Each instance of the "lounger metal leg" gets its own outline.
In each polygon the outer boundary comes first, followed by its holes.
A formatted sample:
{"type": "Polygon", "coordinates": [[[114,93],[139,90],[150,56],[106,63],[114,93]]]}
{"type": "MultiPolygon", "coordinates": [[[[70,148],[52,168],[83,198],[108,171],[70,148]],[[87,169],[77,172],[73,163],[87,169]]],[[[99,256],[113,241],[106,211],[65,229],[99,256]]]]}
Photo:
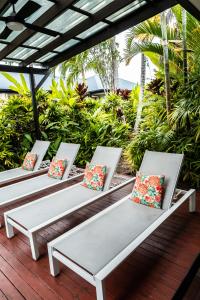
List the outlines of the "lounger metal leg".
{"type": "Polygon", "coordinates": [[[106,300],[105,289],[104,281],[100,280],[95,278],[96,286],[96,292],[97,300],[106,300]]]}
{"type": "Polygon", "coordinates": [[[53,256],[52,251],[52,247],[48,247],[48,251],[49,261],[50,271],[51,275],[55,277],[60,273],[59,264],[58,260],[53,256]]]}
{"type": "Polygon", "coordinates": [[[195,190],[191,196],[190,195],[189,202],[189,212],[195,212],[196,210],[196,194],[195,190]]]}
{"type": "Polygon", "coordinates": [[[33,259],[36,260],[39,258],[39,252],[38,245],[36,237],[36,236],[35,232],[34,234],[30,234],[29,238],[30,240],[30,244],[32,256],[33,259]]]}
{"type": "Polygon", "coordinates": [[[13,227],[10,223],[9,224],[7,219],[5,216],[5,220],[6,234],[8,238],[10,238],[14,237],[15,234],[14,233],[13,227]]]}

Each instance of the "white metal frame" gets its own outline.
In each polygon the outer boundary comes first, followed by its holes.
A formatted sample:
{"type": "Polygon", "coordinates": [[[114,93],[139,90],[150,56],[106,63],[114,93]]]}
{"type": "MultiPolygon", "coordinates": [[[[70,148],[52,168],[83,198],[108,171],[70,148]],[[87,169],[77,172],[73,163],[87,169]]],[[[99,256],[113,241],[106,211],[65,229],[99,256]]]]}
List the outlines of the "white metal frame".
{"type": "Polygon", "coordinates": [[[180,190],[183,194],[183,196],[159,217],[142,233],[136,238],[114,258],[97,273],[93,275],[91,274],[81,267],[67,258],[55,249],[53,248],[58,242],[84,227],[113,209],[118,206],[129,198],[131,194],[125,197],[113,205],[89,219],[73,229],[62,235],[48,244],[49,261],[50,267],[50,272],[52,276],[57,276],[59,273],[59,261],[82,277],[91,284],[96,287],[96,296],[97,300],[106,300],[104,281],[107,276],[116,268],[156,229],[176,210],[187,200],[189,199],[189,212],[195,212],[196,208],[196,193],[194,189],[190,189],[189,191],[180,190]]]}
{"type": "MultiPolygon", "coordinates": [[[[36,189],[24,194],[17,197],[15,197],[0,203],[0,208],[3,207],[4,207],[13,203],[28,196],[35,195],[41,192],[46,190],[46,189],[61,185],[66,182],[70,181],[71,180],[77,179],[82,176],[83,176],[84,173],[79,174],[70,178],[68,178],[79,149],[80,145],[78,144],[77,143],[77,148],[71,160],[70,160],[68,165],[65,171],[62,179],[57,179],[52,180],[52,181],[51,185],[47,186],[44,186],[41,188],[36,189]],[[67,178],[63,178],[66,176],[67,178]]],[[[47,174],[43,174],[45,175],[41,175],[38,180],[42,180],[43,176],[47,177],[47,174]]],[[[19,184],[19,182],[12,184],[12,187],[19,184]]],[[[0,222],[0,227],[1,229],[2,225],[0,222]]],[[[58,151],[56,155],[58,154],[60,147],[59,148],[58,151]]],[[[28,179],[31,180],[35,178],[33,178],[28,179]]],[[[61,144],[60,146],[63,144],[61,142],[61,144]]]]}
{"type": "MultiPolygon", "coordinates": [[[[4,217],[7,237],[10,238],[14,237],[14,232],[13,227],[28,237],[30,241],[31,251],[33,259],[36,260],[39,258],[39,254],[38,245],[36,239],[36,235],[39,230],[43,229],[48,226],[77,211],[84,207],[84,208],[105,196],[112,193],[134,181],[135,177],[130,179],[114,187],[109,190],[103,191],[96,196],[88,200],[81,204],[77,205],[74,207],[60,214],[37,226],[30,229],[29,230],[25,228],[18,223],[17,223],[7,215],[20,209],[21,209],[22,206],[4,213],[4,217]]],[[[33,202],[35,203],[40,202],[44,199],[49,197],[49,195],[33,202]]],[[[67,190],[68,190],[77,186],[81,184],[79,183],[76,184],[67,188],[67,190]]],[[[56,194],[56,195],[63,192],[63,190],[58,191],[58,192],[51,194],[51,196],[56,194]]],[[[26,207],[32,205],[32,203],[28,203],[28,204],[23,205],[23,207],[26,207]]]]}
{"type": "MultiPolygon", "coordinates": [[[[13,198],[0,203],[0,208],[11,204],[16,202],[16,201],[24,198],[28,196],[34,195],[46,190],[46,189],[61,185],[66,182],[80,178],[82,175],[83,177],[83,173],[79,174],[70,178],[68,178],[64,180],[55,180],[55,183],[53,183],[49,186],[45,186],[39,189],[34,190],[33,192],[24,194],[18,197],[13,198]]],[[[18,209],[19,208],[20,210],[20,207],[17,208],[9,211],[14,211],[18,209]]],[[[24,205],[31,205],[32,202],[29,203],[24,205]]],[[[0,228],[4,225],[0,223],[0,228]]],[[[34,201],[34,203],[40,200],[39,198],[38,200],[34,201]]],[[[48,175],[43,175],[46,176],[48,175]]],[[[46,196],[47,197],[50,195],[46,196]]],[[[40,178],[42,178],[41,176],[40,178]]]]}

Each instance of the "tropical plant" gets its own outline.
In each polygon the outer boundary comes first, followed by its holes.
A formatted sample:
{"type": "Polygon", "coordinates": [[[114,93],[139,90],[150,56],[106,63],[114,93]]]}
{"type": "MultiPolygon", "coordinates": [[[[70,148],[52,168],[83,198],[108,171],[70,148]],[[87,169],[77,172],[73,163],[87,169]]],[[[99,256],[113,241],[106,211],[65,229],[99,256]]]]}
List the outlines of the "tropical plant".
{"type": "MultiPolygon", "coordinates": [[[[124,53],[125,59],[129,62],[132,58],[138,54],[142,53],[151,60],[152,63],[160,70],[164,71],[163,58],[163,44],[162,46],[163,36],[162,29],[160,23],[160,15],[152,18],[148,20],[143,22],[129,30],[126,37],[126,45],[124,53]]],[[[169,42],[168,47],[169,61],[171,73],[176,74],[178,69],[180,72],[182,68],[182,58],[179,50],[178,52],[175,43],[173,42],[180,38],[179,32],[175,26],[167,26],[167,39],[169,42]]]]}
{"type": "Polygon", "coordinates": [[[171,104],[170,79],[169,57],[168,39],[167,32],[167,12],[163,11],[165,12],[162,12],[160,17],[161,21],[162,39],[163,53],[163,57],[165,80],[165,85],[166,103],[166,109],[168,118],[171,111],[171,104]]]}
{"type": "MultiPolygon", "coordinates": [[[[184,153],[185,157],[180,184],[196,187],[200,186],[200,103],[200,63],[200,46],[196,41],[200,36],[200,23],[189,14],[182,10],[180,6],[175,6],[165,17],[164,24],[167,18],[169,26],[162,29],[160,15],[140,24],[130,31],[127,41],[128,45],[126,59],[130,59],[138,53],[144,54],[141,64],[144,68],[144,57],[151,59],[158,69],[153,80],[145,86],[145,91],[137,85],[131,92],[118,89],[106,94],[104,98],[94,99],[88,96],[85,83],[77,85],[73,88],[69,87],[69,82],[63,78],[58,81],[52,80],[51,93],[39,89],[36,94],[38,105],[40,126],[43,139],[51,140],[51,147],[48,152],[47,158],[51,158],[55,153],[61,141],[80,143],[81,147],[77,161],[77,165],[82,166],[90,159],[93,152],[97,145],[106,145],[123,147],[133,172],[138,169],[144,153],[146,149],[158,151],[184,153]],[[167,114],[165,97],[166,93],[164,70],[165,59],[169,60],[168,88],[171,93],[171,106],[167,114]],[[133,130],[139,115],[139,124],[136,131],[133,130]],[[164,60],[165,50],[169,51],[164,60]],[[187,67],[187,81],[186,78],[186,65],[187,67]],[[185,71],[183,75],[183,66],[185,71]]],[[[22,159],[34,140],[32,108],[30,94],[22,78],[19,83],[10,78],[13,90],[18,91],[21,95],[12,96],[5,102],[1,102],[0,121],[0,132],[1,136],[0,149],[0,170],[20,165],[22,159]]],[[[119,57],[116,51],[117,47],[113,39],[108,51],[107,42],[103,43],[96,48],[96,56],[92,57],[90,51],[86,58],[87,68],[96,68],[104,80],[114,89],[113,76],[109,72],[114,70],[117,65],[111,66],[112,58],[119,63],[119,57]],[[102,55],[103,51],[106,56],[102,55]]],[[[144,87],[144,80],[141,76],[141,87],[144,87]]],[[[75,83],[78,79],[73,79],[75,83]]],[[[143,77],[145,73],[143,69],[143,77]]]]}
{"type": "Polygon", "coordinates": [[[15,77],[10,74],[6,72],[5,72],[0,73],[8,80],[10,81],[12,85],[9,86],[10,89],[22,95],[26,95],[26,94],[30,93],[30,91],[25,79],[25,78],[23,74],[20,74],[20,82],[18,82],[18,81],[15,77]]]}
{"type": "Polygon", "coordinates": [[[118,72],[120,57],[118,49],[118,45],[114,37],[95,46],[90,49],[85,51],[82,53],[75,56],[61,64],[59,67],[62,77],[66,78],[68,86],[76,85],[79,79],[81,79],[83,83],[86,83],[86,71],[91,70],[95,71],[95,72],[99,77],[102,83],[103,87],[105,91],[113,91],[117,88],[118,72]]]}
{"type": "Polygon", "coordinates": [[[136,117],[134,127],[135,132],[138,132],[140,123],[141,121],[143,105],[143,103],[145,92],[146,73],[146,67],[147,61],[145,56],[142,52],[141,57],[141,71],[140,88],[140,92],[138,104],[136,117]]]}
{"type": "Polygon", "coordinates": [[[83,83],[86,83],[86,74],[85,76],[86,71],[90,69],[90,67],[88,63],[89,50],[87,50],[81,53],[62,63],[59,67],[60,72],[62,77],[65,78],[67,78],[67,81],[68,85],[73,85],[74,83],[77,84],[80,76],[83,83]]]}
{"type": "Polygon", "coordinates": [[[200,95],[199,85],[200,83],[200,76],[198,75],[188,82],[186,86],[181,85],[173,92],[174,105],[173,109],[169,117],[171,122],[169,126],[166,117],[166,111],[164,107],[165,100],[162,95],[156,95],[149,92],[148,97],[146,97],[144,106],[140,132],[132,136],[132,140],[127,149],[126,154],[130,163],[135,171],[139,168],[143,155],[146,149],[158,151],[184,153],[185,157],[181,179],[183,184],[187,184],[194,187],[200,187],[200,141],[200,101],[199,103],[200,95]]]}
{"type": "Polygon", "coordinates": [[[118,78],[118,71],[119,63],[121,59],[118,49],[118,45],[116,41],[115,37],[103,42],[96,46],[90,49],[90,65],[93,70],[98,74],[104,88],[105,92],[109,90],[112,91],[116,90],[117,86],[118,86],[117,82],[118,78]]]}

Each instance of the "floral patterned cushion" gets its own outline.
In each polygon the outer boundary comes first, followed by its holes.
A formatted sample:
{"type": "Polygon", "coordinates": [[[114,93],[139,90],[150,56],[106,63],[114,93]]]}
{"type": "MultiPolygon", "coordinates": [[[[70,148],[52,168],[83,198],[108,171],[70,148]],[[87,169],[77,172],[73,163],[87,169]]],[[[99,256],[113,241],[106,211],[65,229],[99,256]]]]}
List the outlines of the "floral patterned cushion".
{"type": "Polygon", "coordinates": [[[49,177],[57,179],[62,179],[63,176],[68,163],[67,164],[67,159],[57,159],[55,156],[52,160],[52,161],[49,168],[48,175],[49,177]]]}
{"type": "Polygon", "coordinates": [[[137,173],[136,179],[131,196],[131,200],[137,203],[143,204],[148,206],[151,207],[157,208],[161,208],[162,203],[162,199],[164,188],[164,176],[162,175],[143,175],[139,173],[137,173]]]}
{"type": "Polygon", "coordinates": [[[84,173],[84,177],[82,182],[82,186],[95,190],[100,191],[102,191],[104,187],[105,177],[106,177],[107,167],[104,165],[97,165],[89,163],[86,166],[85,172],[84,173]]]}
{"type": "Polygon", "coordinates": [[[26,155],[24,160],[22,166],[23,169],[29,171],[33,171],[37,160],[37,154],[32,153],[28,152],[26,155]]]}

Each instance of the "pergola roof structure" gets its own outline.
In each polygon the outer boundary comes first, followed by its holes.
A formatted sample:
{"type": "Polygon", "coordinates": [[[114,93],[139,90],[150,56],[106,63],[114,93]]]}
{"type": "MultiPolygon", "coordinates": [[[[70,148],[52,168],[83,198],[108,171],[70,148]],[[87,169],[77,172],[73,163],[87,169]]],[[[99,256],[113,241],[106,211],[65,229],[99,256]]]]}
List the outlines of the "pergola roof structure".
{"type": "Polygon", "coordinates": [[[40,73],[44,74],[51,68],[81,52],[129,28],[157,14],[162,11],[179,3],[195,16],[200,19],[200,0],[101,0],[0,0],[0,71],[32,73],[40,73]],[[29,26],[21,31],[11,31],[5,39],[6,23],[5,18],[11,15],[13,10],[11,2],[15,2],[15,9],[17,14],[29,2],[36,2],[36,8],[30,16],[24,20],[29,26]]]}

